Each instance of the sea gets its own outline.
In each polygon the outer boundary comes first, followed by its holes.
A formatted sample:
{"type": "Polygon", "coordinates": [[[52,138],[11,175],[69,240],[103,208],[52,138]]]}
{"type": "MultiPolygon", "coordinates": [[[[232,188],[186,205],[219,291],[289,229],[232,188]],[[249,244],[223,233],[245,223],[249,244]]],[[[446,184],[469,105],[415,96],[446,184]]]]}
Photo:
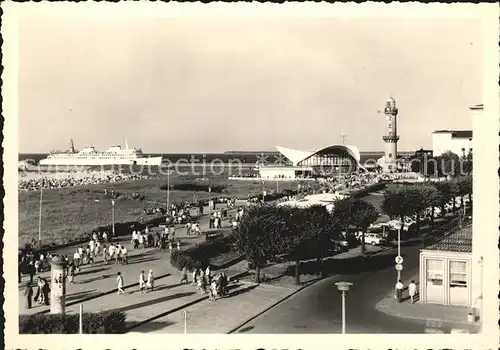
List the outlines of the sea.
{"type": "MultiPolygon", "coordinates": [[[[279,152],[275,151],[249,152],[241,151],[233,151],[235,152],[213,153],[146,153],[143,155],[152,157],[163,156],[163,163],[176,163],[180,161],[184,162],[201,164],[215,162],[221,164],[235,162],[239,162],[242,164],[256,164],[263,161],[271,161],[274,159],[281,159],[279,152]]],[[[49,153],[20,153],[18,157],[18,161],[25,160],[32,160],[37,164],[40,160],[47,157],[49,153]]],[[[367,151],[365,152],[360,152],[361,162],[362,163],[369,159],[377,159],[383,156],[383,152],[377,151],[367,151]]]]}

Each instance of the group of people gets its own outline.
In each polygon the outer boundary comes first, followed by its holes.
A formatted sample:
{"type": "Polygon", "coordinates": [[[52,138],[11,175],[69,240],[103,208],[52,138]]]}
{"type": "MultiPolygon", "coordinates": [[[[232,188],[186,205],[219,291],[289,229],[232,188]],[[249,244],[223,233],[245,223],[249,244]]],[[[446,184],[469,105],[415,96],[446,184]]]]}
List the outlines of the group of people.
{"type": "Polygon", "coordinates": [[[40,174],[41,173],[29,172],[24,173],[19,177],[18,186],[18,190],[29,191],[36,191],[42,188],[46,189],[53,188],[59,188],[91,185],[109,183],[114,183],[124,181],[130,181],[148,178],[151,176],[131,173],[122,173],[115,171],[99,171],[85,170],[87,171],[69,172],[47,172],[40,174]]]}
{"type": "MultiPolygon", "coordinates": [[[[209,265],[205,270],[194,268],[192,274],[192,284],[203,294],[208,293],[210,301],[215,301],[217,297],[227,295],[228,278],[223,271],[216,276],[212,276],[209,265]]],[[[182,277],[181,279],[181,283],[189,283],[187,277],[187,270],[185,266],[181,273],[182,277]]]]}
{"type": "Polygon", "coordinates": [[[52,254],[49,252],[45,253],[41,251],[38,252],[30,249],[19,252],[18,259],[18,283],[21,283],[21,277],[22,273],[28,274],[30,278],[29,284],[33,284],[33,277],[43,271],[50,269],[50,259],[52,258],[52,254]]]}
{"type": "Polygon", "coordinates": [[[41,305],[50,305],[50,287],[49,283],[46,279],[39,276],[37,280],[36,289],[36,294],[33,291],[32,283],[28,282],[25,285],[24,295],[25,299],[25,306],[28,310],[32,308],[33,301],[37,301],[41,305]]]}
{"type": "Polygon", "coordinates": [[[134,229],[132,233],[131,241],[134,249],[155,248],[165,249],[168,243],[170,247],[170,245],[175,241],[175,229],[174,225],[160,225],[163,226],[163,230],[157,230],[151,231],[147,225],[144,230],[138,230],[134,229]]]}

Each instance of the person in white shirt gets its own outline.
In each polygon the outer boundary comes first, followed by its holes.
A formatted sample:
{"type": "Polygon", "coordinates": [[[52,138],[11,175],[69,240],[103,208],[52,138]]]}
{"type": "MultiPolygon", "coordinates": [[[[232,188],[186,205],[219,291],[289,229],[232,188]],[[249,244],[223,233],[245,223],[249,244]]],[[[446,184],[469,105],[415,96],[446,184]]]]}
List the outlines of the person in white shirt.
{"type": "Polygon", "coordinates": [[[122,263],[124,264],[128,264],[128,251],[126,247],[122,245],[121,248],[121,253],[122,263]]]}
{"type": "Polygon", "coordinates": [[[147,278],[146,286],[150,289],[151,293],[152,292],[154,288],[154,279],[153,270],[149,270],[147,278]]]}
{"type": "Polygon", "coordinates": [[[111,244],[109,247],[108,254],[110,258],[113,258],[115,254],[115,246],[111,244]]]}
{"type": "Polygon", "coordinates": [[[81,256],[78,251],[78,250],[74,253],[73,258],[75,265],[75,267],[78,271],[79,269],[80,264],[81,256]]]}
{"type": "Polygon", "coordinates": [[[117,275],[117,293],[118,295],[123,294],[125,294],[125,292],[123,288],[124,284],[123,278],[120,272],[118,272],[117,275]]]}
{"type": "Polygon", "coordinates": [[[145,278],[144,271],[141,271],[139,278],[139,290],[141,293],[142,295],[145,291],[146,283],[145,278]]]}
{"type": "Polygon", "coordinates": [[[414,281],[415,280],[411,280],[410,285],[409,283],[408,288],[410,299],[412,304],[414,303],[414,299],[417,291],[417,287],[414,281]]]}

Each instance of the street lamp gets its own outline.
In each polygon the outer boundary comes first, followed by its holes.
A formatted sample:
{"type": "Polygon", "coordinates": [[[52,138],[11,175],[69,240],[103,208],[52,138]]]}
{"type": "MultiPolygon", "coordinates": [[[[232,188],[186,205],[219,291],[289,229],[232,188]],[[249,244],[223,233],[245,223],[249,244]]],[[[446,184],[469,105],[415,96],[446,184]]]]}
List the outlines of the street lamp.
{"type": "Polygon", "coordinates": [[[339,282],[336,282],[335,284],[340,292],[342,293],[342,334],[346,334],[346,326],[345,307],[345,303],[346,293],[350,288],[353,284],[354,283],[343,281],[339,282]]]}
{"type": "Polygon", "coordinates": [[[115,209],[114,211],[115,205],[115,201],[113,200],[111,201],[112,207],[112,237],[115,237],[115,209]]]}

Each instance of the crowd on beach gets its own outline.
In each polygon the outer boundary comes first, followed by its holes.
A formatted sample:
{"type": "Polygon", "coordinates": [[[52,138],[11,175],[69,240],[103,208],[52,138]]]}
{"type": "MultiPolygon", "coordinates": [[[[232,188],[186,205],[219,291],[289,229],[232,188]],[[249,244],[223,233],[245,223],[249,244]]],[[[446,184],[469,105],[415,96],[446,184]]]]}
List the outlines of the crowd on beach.
{"type": "Polygon", "coordinates": [[[114,171],[84,171],[80,172],[72,172],[44,173],[40,174],[36,173],[25,173],[23,177],[21,173],[18,183],[18,189],[24,191],[36,191],[41,189],[39,188],[48,189],[81,186],[102,184],[136,180],[149,178],[150,176],[146,175],[127,173],[121,173],[114,171]]]}

